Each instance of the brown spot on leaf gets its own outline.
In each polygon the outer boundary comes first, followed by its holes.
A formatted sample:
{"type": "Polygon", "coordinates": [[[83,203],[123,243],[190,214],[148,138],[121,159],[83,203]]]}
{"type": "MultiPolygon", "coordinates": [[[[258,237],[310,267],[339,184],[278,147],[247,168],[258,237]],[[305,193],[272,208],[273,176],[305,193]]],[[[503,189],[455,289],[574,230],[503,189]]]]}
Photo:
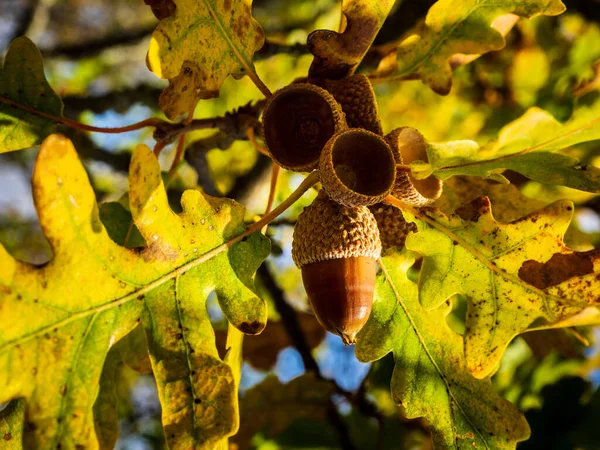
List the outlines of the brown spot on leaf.
{"type": "Polygon", "coordinates": [[[6,433],[3,438],[4,438],[5,441],[9,441],[13,438],[12,437],[11,433],[6,433]]]}
{"type": "Polygon", "coordinates": [[[479,197],[455,210],[455,214],[462,218],[464,220],[475,222],[477,222],[480,216],[489,213],[490,209],[490,200],[486,197],[479,197]]]}
{"type": "Polygon", "coordinates": [[[248,334],[257,334],[261,332],[264,328],[265,324],[258,321],[256,321],[249,323],[250,322],[245,322],[241,324],[240,324],[239,328],[243,333],[248,334]]]}
{"type": "Polygon", "coordinates": [[[533,260],[529,260],[524,262],[519,270],[518,274],[521,279],[537,288],[542,289],[562,283],[562,282],[574,277],[586,275],[593,272],[594,268],[590,252],[575,252],[571,254],[554,254],[550,260],[543,264],[533,260]]]}

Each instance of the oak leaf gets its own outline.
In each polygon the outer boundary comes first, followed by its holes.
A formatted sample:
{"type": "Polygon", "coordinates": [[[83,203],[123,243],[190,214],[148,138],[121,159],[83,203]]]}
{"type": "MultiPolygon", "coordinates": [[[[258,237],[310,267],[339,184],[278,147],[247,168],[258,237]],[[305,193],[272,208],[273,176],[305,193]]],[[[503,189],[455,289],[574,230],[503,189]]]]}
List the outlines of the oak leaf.
{"type": "Polygon", "coordinates": [[[252,0],[174,0],[175,13],[160,21],[151,38],[147,58],[148,67],[160,78],[169,79],[169,87],[163,91],[160,101],[161,107],[169,119],[174,119],[190,116],[199,100],[216,97],[226,77],[230,75],[237,79],[247,75],[254,77],[253,55],[264,44],[264,32],[251,13],[252,0]]]}
{"type": "Polygon", "coordinates": [[[407,76],[416,75],[436,92],[444,95],[450,93],[452,81],[451,57],[456,54],[477,55],[500,49],[505,46],[505,39],[501,32],[491,26],[492,22],[498,17],[510,13],[526,18],[530,18],[540,15],[558,15],[566,9],[561,0],[507,0],[500,2],[485,0],[470,0],[458,2],[451,0],[439,0],[429,10],[424,23],[399,45],[396,56],[396,76],[407,76]]]}
{"type": "Polygon", "coordinates": [[[600,251],[574,252],[563,243],[563,236],[573,216],[573,203],[566,200],[558,201],[536,212],[509,223],[498,223],[493,215],[488,197],[480,197],[456,210],[454,215],[447,217],[433,208],[413,214],[404,212],[406,219],[417,224],[418,232],[408,235],[406,247],[421,254],[423,262],[419,280],[419,292],[422,305],[427,309],[437,308],[455,294],[465,294],[469,303],[466,321],[465,350],[468,370],[478,378],[486,377],[495,370],[509,342],[517,335],[531,328],[555,325],[587,308],[600,305],[600,251]]]}
{"type": "MultiPolygon", "coordinates": [[[[0,95],[19,104],[30,107],[36,110],[58,116],[62,116],[63,108],[62,100],[52,89],[45,78],[42,55],[33,42],[28,37],[19,37],[12,42],[4,60],[4,66],[0,68],[0,95]]],[[[24,110],[16,108],[5,103],[0,103],[0,153],[28,148],[38,144],[56,129],[56,122],[24,110]]]]}
{"type": "Polygon", "coordinates": [[[339,33],[331,30],[317,30],[312,32],[307,39],[307,44],[310,51],[315,57],[309,71],[309,76],[315,78],[341,79],[348,75],[352,74],[370,47],[395,2],[391,0],[342,0],[342,13],[345,18],[346,25],[344,31],[339,33]]]}
{"type": "Polygon", "coordinates": [[[26,402],[25,448],[98,448],[92,408],[97,395],[103,363],[111,347],[141,322],[145,332],[163,411],[163,423],[170,448],[211,448],[221,439],[236,432],[238,422],[236,376],[230,365],[219,358],[204,301],[211,291],[216,291],[222,310],[229,321],[245,332],[260,333],[267,319],[266,304],[252,292],[253,274],[269,252],[268,240],[257,232],[231,247],[223,244],[245,231],[243,207],[232,200],[212,198],[190,189],[182,195],[183,212],[177,215],[170,209],[157,160],[147,146],[139,146],[134,152],[130,169],[130,202],[133,221],[149,246],[140,251],[121,247],[110,239],[100,220],[94,193],[72,143],[63,137],[52,134],[42,144],[33,173],[33,193],[42,228],[52,247],[54,258],[41,268],[16,261],[0,246],[0,386],[0,402],[23,397],[26,402]]]}
{"type": "Polygon", "coordinates": [[[444,143],[427,143],[426,147],[429,163],[414,162],[413,173],[417,178],[423,178],[433,173],[442,180],[457,175],[471,175],[490,178],[500,182],[508,182],[501,172],[508,169],[518,172],[533,180],[546,184],[560,185],[595,193],[600,193],[600,168],[583,164],[575,157],[563,151],[574,145],[600,139],[599,104],[590,108],[580,108],[567,123],[561,124],[551,114],[537,107],[529,108],[524,115],[503,127],[500,131],[497,139],[480,148],[474,141],[452,141],[444,143]]]}
{"type": "Polygon", "coordinates": [[[408,251],[383,257],[379,263],[382,270],[377,280],[373,310],[367,323],[357,338],[356,355],[360,361],[368,362],[378,360],[393,351],[395,366],[391,382],[392,396],[395,402],[402,405],[408,418],[425,417],[431,430],[434,448],[445,449],[471,449],[475,448],[514,449],[517,441],[528,439],[530,431],[524,417],[516,407],[494,392],[489,379],[477,380],[468,371],[463,352],[461,338],[446,325],[446,317],[451,308],[449,303],[443,307],[427,311],[419,304],[417,285],[408,279],[406,272],[414,262],[414,257],[408,251]]]}

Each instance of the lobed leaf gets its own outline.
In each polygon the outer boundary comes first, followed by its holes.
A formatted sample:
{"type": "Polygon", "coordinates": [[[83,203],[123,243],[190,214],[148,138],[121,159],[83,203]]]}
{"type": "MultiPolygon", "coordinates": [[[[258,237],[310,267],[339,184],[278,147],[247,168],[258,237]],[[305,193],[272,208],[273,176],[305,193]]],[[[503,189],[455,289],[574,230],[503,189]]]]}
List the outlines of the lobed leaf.
{"type": "Polygon", "coordinates": [[[457,175],[471,175],[490,178],[500,181],[506,180],[500,173],[506,169],[518,172],[533,180],[546,184],[561,185],[590,192],[600,193],[600,168],[582,164],[573,156],[558,152],[580,143],[600,140],[600,119],[595,108],[579,110],[572,119],[563,125],[547,112],[536,107],[531,107],[523,116],[500,129],[498,139],[481,148],[474,141],[455,141],[441,144],[429,143],[426,148],[430,164],[417,163],[414,168],[422,174],[416,176],[423,177],[433,172],[441,180],[457,175]]]}
{"type": "MultiPolygon", "coordinates": [[[[0,95],[15,102],[55,116],[62,116],[63,106],[62,100],[52,89],[45,78],[42,55],[33,42],[28,37],[19,37],[12,42],[4,60],[4,66],[0,68],[0,95]]],[[[56,129],[56,124],[53,120],[42,117],[0,102],[0,153],[28,148],[38,144],[56,129]]]]}
{"type": "Polygon", "coordinates": [[[425,417],[431,430],[434,448],[445,449],[469,449],[478,448],[501,449],[514,449],[517,442],[527,439],[530,433],[528,425],[520,411],[513,405],[494,392],[489,379],[477,380],[468,371],[462,348],[461,338],[446,325],[446,316],[450,311],[450,304],[427,312],[419,303],[417,285],[407,278],[406,272],[414,262],[414,257],[406,251],[383,258],[378,262],[383,272],[378,276],[372,313],[367,323],[358,336],[356,354],[360,361],[371,362],[381,358],[393,351],[395,366],[391,382],[392,396],[395,402],[402,405],[408,418],[425,417]]]}
{"type": "Polygon", "coordinates": [[[54,252],[54,258],[43,267],[34,267],[15,260],[0,246],[0,386],[0,402],[23,397],[26,401],[26,419],[25,448],[100,448],[94,429],[93,404],[97,397],[103,364],[111,347],[142,321],[146,333],[161,400],[166,434],[171,448],[211,448],[211,444],[234,432],[237,426],[236,391],[230,366],[219,359],[214,343],[214,337],[203,302],[211,291],[215,290],[226,317],[242,331],[256,333],[264,327],[267,315],[265,302],[253,294],[252,275],[269,251],[268,239],[257,233],[228,249],[221,245],[244,231],[243,207],[231,200],[208,197],[195,190],[186,191],[182,198],[183,213],[176,215],[169,207],[158,163],[149,148],[140,145],[134,152],[130,172],[130,197],[133,220],[149,246],[140,251],[123,248],[112,241],[101,223],[94,193],[72,143],[63,137],[52,135],[42,143],[33,175],[33,193],[42,228],[54,252]]]}
{"type": "Polygon", "coordinates": [[[190,116],[199,100],[216,97],[226,77],[230,75],[237,79],[247,75],[255,77],[253,62],[254,52],[260,49],[264,42],[264,32],[251,13],[252,0],[174,0],[175,12],[161,20],[153,34],[150,42],[147,59],[148,67],[160,78],[169,79],[169,87],[164,90],[160,99],[161,108],[170,119],[190,116]]]}
{"type": "Polygon", "coordinates": [[[393,0],[342,0],[342,13],[345,18],[346,25],[344,31],[339,33],[329,30],[317,30],[311,33],[306,41],[310,52],[315,56],[309,71],[309,76],[317,78],[340,79],[353,73],[370,47],[394,4],[393,0]]]}
{"type": "Polygon", "coordinates": [[[600,302],[600,251],[574,252],[563,243],[563,236],[573,216],[573,203],[566,200],[556,202],[539,211],[510,223],[498,223],[493,216],[488,197],[481,197],[456,210],[455,214],[448,217],[433,209],[416,213],[404,213],[407,220],[417,223],[418,233],[407,236],[406,247],[423,255],[423,264],[419,280],[420,301],[426,309],[436,308],[455,294],[465,294],[469,303],[466,321],[465,350],[468,370],[478,378],[486,377],[494,371],[508,344],[516,335],[542,324],[550,326],[577,314],[589,306],[598,306],[600,302]]]}
{"type": "Polygon", "coordinates": [[[452,71],[450,59],[455,54],[477,55],[500,49],[505,46],[505,40],[501,32],[491,26],[493,21],[500,16],[511,13],[521,17],[530,18],[540,15],[558,15],[566,9],[561,0],[508,0],[500,2],[489,0],[470,0],[458,2],[451,0],[438,0],[430,9],[425,19],[425,23],[399,45],[396,56],[396,76],[409,76],[416,75],[436,92],[445,96],[450,92],[452,83],[452,71]]]}

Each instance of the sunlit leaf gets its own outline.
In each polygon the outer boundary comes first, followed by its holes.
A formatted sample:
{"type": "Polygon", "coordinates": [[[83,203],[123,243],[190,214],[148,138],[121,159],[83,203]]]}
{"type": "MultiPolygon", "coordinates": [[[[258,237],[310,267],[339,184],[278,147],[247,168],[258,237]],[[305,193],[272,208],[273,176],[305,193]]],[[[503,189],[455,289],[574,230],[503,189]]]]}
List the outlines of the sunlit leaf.
{"type": "Polygon", "coordinates": [[[393,351],[395,363],[391,384],[392,395],[395,402],[402,405],[408,418],[424,417],[428,421],[435,449],[469,449],[478,448],[501,449],[514,449],[517,442],[529,437],[529,426],[518,409],[494,392],[488,379],[478,380],[469,373],[463,353],[461,338],[447,327],[445,317],[450,311],[450,305],[426,312],[419,303],[417,285],[407,279],[406,272],[414,262],[414,257],[405,252],[384,258],[379,262],[382,271],[377,280],[373,310],[365,327],[358,336],[356,354],[360,361],[374,361],[393,351]]]}
{"type": "Polygon", "coordinates": [[[537,212],[510,223],[498,223],[493,216],[488,197],[481,197],[457,209],[454,215],[447,217],[435,210],[419,213],[419,219],[405,212],[405,217],[417,224],[418,232],[407,237],[406,248],[419,252],[424,258],[419,281],[420,301],[426,309],[436,308],[456,293],[465,294],[469,303],[466,321],[465,350],[468,370],[478,378],[486,377],[494,371],[509,342],[517,335],[537,323],[553,324],[576,314],[587,307],[600,304],[600,251],[574,252],[563,243],[563,236],[572,218],[574,205],[568,200],[556,202],[537,212]]]}
{"type": "Polygon", "coordinates": [[[189,116],[199,100],[217,96],[226,77],[230,75],[237,79],[247,75],[254,79],[253,54],[264,44],[264,34],[259,24],[251,15],[252,0],[227,0],[223,1],[209,0],[175,0],[176,9],[173,15],[161,20],[151,38],[147,60],[148,66],[158,77],[170,80],[170,85],[161,96],[161,106],[167,116],[172,119],[189,116]]]}
{"type": "Polygon", "coordinates": [[[439,0],[431,8],[426,16],[425,23],[399,45],[396,56],[396,75],[401,76],[416,75],[436,92],[442,94],[449,94],[452,84],[452,70],[449,58],[456,54],[476,55],[504,48],[505,42],[502,33],[491,26],[494,19],[504,14],[511,13],[521,17],[530,18],[541,14],[548,15],[557,15],[564,11],[565,7],[560,0],[509,0],[498,2],[487,0],[471,0],[458,2],[451,0],[439,0]]]}
{"type": "Polygon", "coordinates": [[[415,163],[415,169],[418,177],[424,177],[432,172],[440,179],[446,179],[455,175],[473,175],[492,178],[498,181],[506,180],[501,174],[506,168],[520,173],[533,180],[546,184],[561,185],[590,192],[600,193],[600,169],[591,165],[581,164],[579,160],[569,154],[559,152],[576,144],[600,139],[600,118],[597,114],[598,108],[580,109],[568,123],[562,124],[546,111],[533,106],[523,116],[503,127],[499,134],[498,139],[481,148],[474,141],[456,141],[444,143],[428,143],[427,148],[429,164],[415,163]]]}
{"type": "MultiPolygon", "coordinates": [[[[15,102],[55,116],[62,116],[63,105],[61,99],[52,89],[45,78],[42,55],[33,42],[26,37],[21,37],[14,40],[11,44],[4,60],[4,66],[0,70],[0,95],[15,102]]],[[[47,136],[55,130],[56,122],[0,102],[0,153],[31,147],[38,144],[47,136]]]]}
{"type": "Polygon", "coordinates": [[[186,191],[182,198],[183,213],[177,215],[170,209],[157,160],[147,147],[139,146],[134,153],[130,173],[130,203],[134,222],[149,246],[139,252],[118,246],[109,237],[100,220],[94,194],[73,146],[67,139],[53,134],[41,146],[33,176],[34,196],[42,228],[53,249],[54,258],[43,267],[35,267],[16,261],[0,246],[0,320],[2,327],[0,338],[0,402],[22,397],[26,399],[28,430],[24,437],[25,448],[73,448],[79,445],[91,449],[98,448],[92,411],[106,354],[112,345],[141,322],[146,330],[155,374],[163,407],[163,421],[170,448],[210,448],[213,443],[235,432],[237,424],[236,389],[230,366],[219,358],[204,302],[210,291],[216,291],[222,310],[231,323],[245,332],[257,333],[265,326],[267,314],[265,303],[252,292],[252,275],[269,251],[268,240],[259,234],[253,234],[244,241],[220,252],[212,250],[245,231],[243,207],[231,200],[208,197],[195,190],[186,191]]]}

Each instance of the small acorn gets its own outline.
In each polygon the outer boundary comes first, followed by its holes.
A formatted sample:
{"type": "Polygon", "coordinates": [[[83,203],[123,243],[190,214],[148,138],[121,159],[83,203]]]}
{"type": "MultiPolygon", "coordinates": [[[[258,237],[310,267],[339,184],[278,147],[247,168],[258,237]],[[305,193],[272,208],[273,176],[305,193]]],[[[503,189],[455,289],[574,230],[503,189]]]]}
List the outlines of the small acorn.
{"type": "MultiPolygon", "coordinates": [[[[442,192],[442,181],[433,175],[423,179],[416,179],[409,173],[397,171],[395,185],[391,193],[406,203],[417,206],[423,206],[431,204],[441,196],[442,192]]],[[[386,141],[392,149],[397,164],[409,164],[417,160],[428,162],[428,157],[426,149],[426,141],[422,134],[416,129],[408,127],[401,127],[393,130],[384,137],[386,141]]]]}
{"type": "Polygon", "coordinates": [[[362,128],[382,136],[383,132],[374,91],[368,77],[363,74],[356,74],[340,80],[326,80],[324,86],[341,106],[346,116],[346,120],[350,128],[362,128]]]}
{"type": "Polygon", "coordinates": [[[324,189],[333,200],[343,205],[351,207],[371,205],[382,201],[391,191],[394,186],[396,175],[396,164],[394,155],[391,148],[381,136],[363,129],[352,128],[335,134],[327,143],[321,154],[319,165],[319,175],[324,189]]]}
{"type": "Polygon", "coordinates": [[[321,191],[315,200],[299,216],[294,230],[292,248],[292,257],[297,266],[301,268],[303,283],[317,318],[323,327],[329,331],[340,336],[346,345],[354,343],[357,334],[366,322],[370,314],[372,307],[376,270],[376,261],[381,255],[381,243],[375,219],[367,207],[346,207],[330,199],[325,192],[321,191]]]}
{"type": "Polygon", "coordinates": [[[317,168],[321,151],[330,138],[336,133],[348,127],[341,107],[330,93],[315,85],[304,83],[294,83],[279,90],[268,100],[263,113],[263,135],[266,145],[273,160],[286,169],[301,172],[308,172],[317,168]]]}

